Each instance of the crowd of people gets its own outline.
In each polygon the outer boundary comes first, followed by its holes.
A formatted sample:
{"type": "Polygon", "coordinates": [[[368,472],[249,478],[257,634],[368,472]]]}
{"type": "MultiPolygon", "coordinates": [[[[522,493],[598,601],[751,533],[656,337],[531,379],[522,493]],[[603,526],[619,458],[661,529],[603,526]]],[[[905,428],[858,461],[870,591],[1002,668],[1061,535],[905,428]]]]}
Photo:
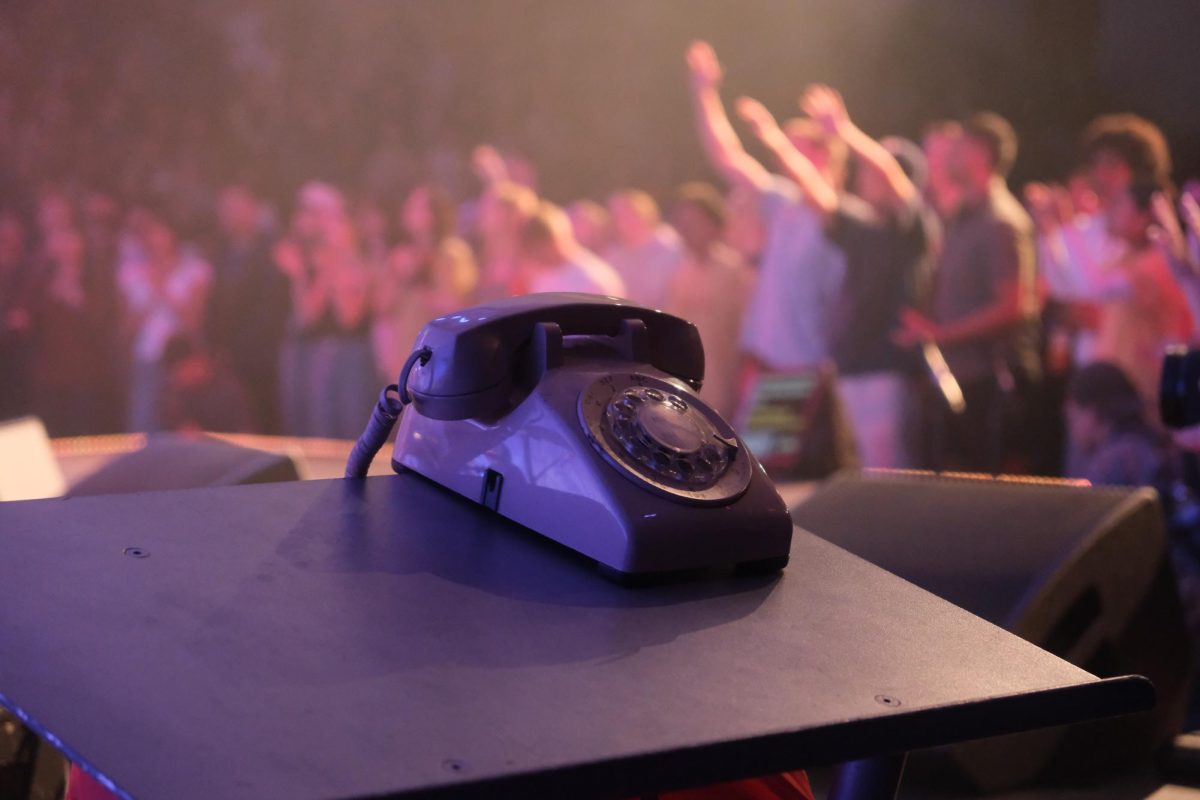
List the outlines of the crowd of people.
{"type": "Polygon", "coordinates": [[[284,214],[246,182],[229,181],[212,193],[212,208],[185,213],[169,186],[126,194],[73,178],[38,183],[26,205],[8,203],[0,214],[0,418],[34,412],[55,436],[104,432],[197,429],[348,438],[358,434],[380,386],[394,381],[419,331],[429,319],[468,305],[527,292],[572,291],[613,295],[692,319],[700,330],[708,363],[702,397],[733,422],[743,420],[757,378],[835,365],[835,399],[845,411],[862,465],[1069,475],[1105,482],[1165,484],[1173,454],[1155,413],[1162,354],[1168,345],[1200,340],[1200,207],[1187,184],[1178,204],[1166,139],[1152,122],[1127,113],[1099,117],[1083,132],[1078,165],[1058,182],[1029,184],[1016,197],[1005,180],[1018,155],[1016,132],[990,111],[929,124],[919,141],[872,137],[856,126],[837,91],[810,85],[798,98],[802,116],[781,122],[752,97],[736,100],[736,128],[721,97],[722,69],[711,46],[698,41],[686,53],[695,129],[722,187],[700,181],[684,184],[664,203],[634,187],[559,205],[538,194],[535,160],[482,144],[469,156],[479,192],[457,199],[430,182],[397,197],[350,196],[328,182],[304,182],[284,214]]]}

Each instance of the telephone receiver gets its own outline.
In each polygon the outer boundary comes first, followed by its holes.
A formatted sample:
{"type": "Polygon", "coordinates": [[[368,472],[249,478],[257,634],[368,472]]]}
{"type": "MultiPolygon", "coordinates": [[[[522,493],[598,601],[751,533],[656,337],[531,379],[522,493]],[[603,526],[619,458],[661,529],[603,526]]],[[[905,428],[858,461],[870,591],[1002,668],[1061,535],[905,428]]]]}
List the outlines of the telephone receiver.
{"type": "Polygon", "coordinates": [[[753,571],[776,571],[787,564],[792,525],[785,505],[759,463],[727,422],[697,396],[704,374],[704,354],[697,328],[686,320],[616,298],[584,294],[556,293],[527,295],[469,308],[431,321],[418,336],[410,369],[401,381],[412,401],[401,418],[392,459],[396,471],[411,470],[591,559],[610,577],[632,583],[685,571],[730,568],[753,571]]]}

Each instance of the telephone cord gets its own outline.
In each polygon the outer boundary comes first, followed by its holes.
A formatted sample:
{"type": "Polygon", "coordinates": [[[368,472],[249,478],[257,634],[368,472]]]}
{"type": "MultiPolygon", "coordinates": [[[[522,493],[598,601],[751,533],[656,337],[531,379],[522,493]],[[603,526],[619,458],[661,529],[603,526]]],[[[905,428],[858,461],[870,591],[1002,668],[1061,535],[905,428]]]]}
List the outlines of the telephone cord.
{"type": "Polygon", "coordinates": [[[429,348],[423,347],[410,354],[403,367],[397,383],[386,386],[381,393],[363,432],[358,438],[349,456],[344,474],[346,478],[365,478],[376,455],[387,441],[406,405],[413,401],[407,387],[410,370],[419,361],[423,366],[433,354],[429,348]]]}

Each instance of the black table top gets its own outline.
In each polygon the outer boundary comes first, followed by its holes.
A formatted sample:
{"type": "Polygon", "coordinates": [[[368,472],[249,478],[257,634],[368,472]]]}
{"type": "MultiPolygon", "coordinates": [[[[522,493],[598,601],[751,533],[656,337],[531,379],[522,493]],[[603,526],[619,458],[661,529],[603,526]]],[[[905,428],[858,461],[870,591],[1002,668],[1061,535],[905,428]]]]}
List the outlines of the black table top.
{"type": "Polygon", "coordinates": [[[1137,677],[1102,681],[807,533],[796,531],[790,566],[781,574],[627,589],[607,582],[576,556],[410,474],[355,481],[322,481],[0,504],[0,701],[89,769],[137,798],[341,798],[377,796],[622,796],[892,752],[1145,709],[1152,703],[1152,688],[1137,677]]]}

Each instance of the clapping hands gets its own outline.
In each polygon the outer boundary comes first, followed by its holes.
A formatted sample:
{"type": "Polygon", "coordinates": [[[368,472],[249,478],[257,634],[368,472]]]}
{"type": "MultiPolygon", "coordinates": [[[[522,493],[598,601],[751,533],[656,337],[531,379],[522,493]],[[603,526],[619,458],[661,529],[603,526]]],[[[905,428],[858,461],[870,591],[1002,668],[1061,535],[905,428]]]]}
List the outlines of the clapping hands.
{"type": "Polygon", "coordinates": [[[1033,182],[1025,186],[1024,195],[1032,217],[1043,234],[1051,233],[1073,218],[1074,211],[1069,192],[1062,185],[1033,182]]]}

